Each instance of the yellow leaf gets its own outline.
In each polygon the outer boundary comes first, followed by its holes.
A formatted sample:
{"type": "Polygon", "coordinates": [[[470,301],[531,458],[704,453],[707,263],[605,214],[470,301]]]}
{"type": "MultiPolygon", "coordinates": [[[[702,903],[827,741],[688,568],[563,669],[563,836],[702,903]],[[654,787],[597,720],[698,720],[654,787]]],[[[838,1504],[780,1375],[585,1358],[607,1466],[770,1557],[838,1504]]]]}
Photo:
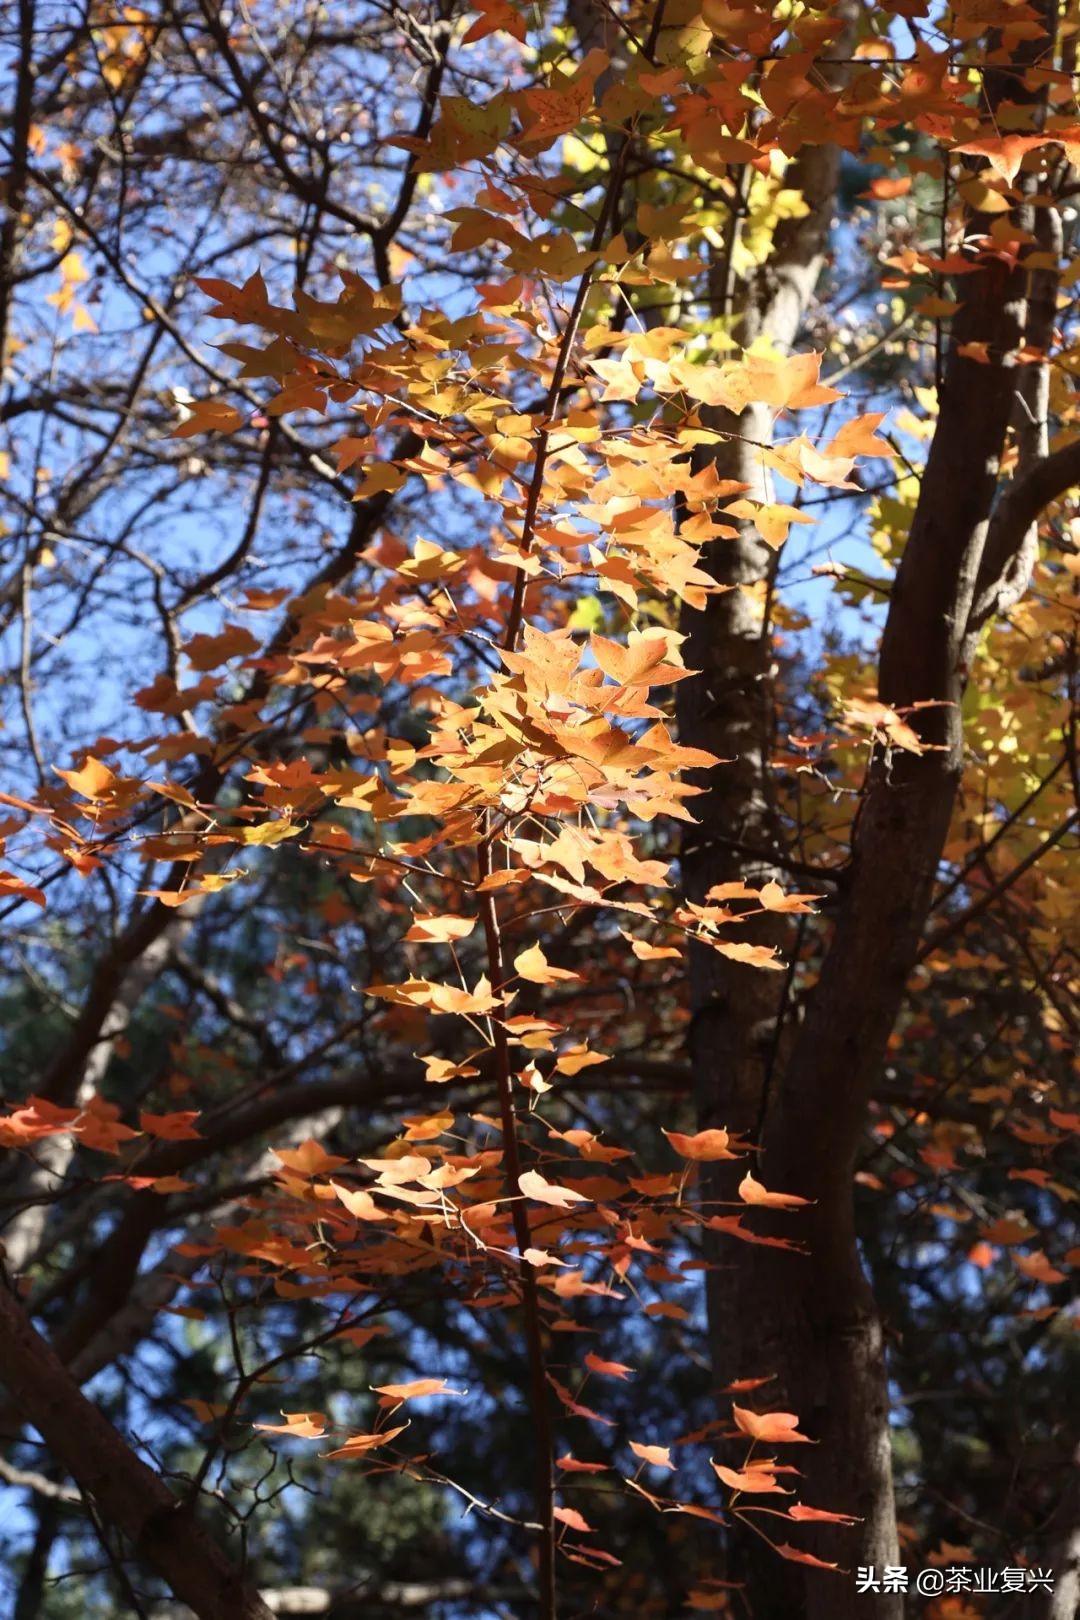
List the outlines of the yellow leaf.
{"type": "Polygon", "coordinates": [[[109,796],[118,784],[119,778],[111,769],[91,755],[87,755],[81,767],[76,770],[64,770],[54,766],[55,772],[73,789],[82,796],[90,800],[99,801],[109,796]]]}
{"type": "Polygon", "coordinates": [[[535,1201],[566,1209],[575,1204],[589,1201],[587,1197],[574,1189],[549,1183],[538,1171],[526,1171],[519,1176],[518,1183],[519,1189],[527,1197],[535,1201]]]}
{"type": "Polygon", "coordinates": [[[262,1423],[252,1425],[255,1429],[265,1432],[285,1434],[297,1438],[321,1438],[326,1432],[326,1415],[318,1412],[283,1413],[286,1423],[279,1425],[262,1423]]]}
{"type": "Polygon", "coordinates": [[[233,433],[244,424],[244,417],[240,411],[224,402],[215,400],[193,402],[184,408],[188,413],[184,420],[169,435],[175,438],[187,438],[203,432],[233,433]]]}
{"type": "Polygon", "coordinates": [[[517,974],[522,978],[534,983],[545,985],[563,981],[579,981],[582,976],[574,972],[556,967],[549,963],[541,947],[537,944],[527,949],[514,958],[514,967],[517,974]]]}
{"type": "Polygon", "coordinates": [[[415,916],[413,923],[403,937],[406,942],[446,943],[467,937],[476,926],[476,919],[452,915],[415,916]]]}
{"type": "Polygon", "coordinates": [[[763,1185],[755,1180],[749,1172],[740,1184],[738,1189],[740,1197],[748,1204],[774,1208],[791,1208],[808,1205],[809,1199],[796,1195],[768,1191],[763,1185]]]}
{"type": "Polygon", "coordinates": [[[440,1394],[459,1396],[465,1392],[448,1387],[444,1378],[423,1378],[412,1381],[381,1386],[374,1386],[375,1392],[387,1398],[390,1402],[397,1403],[414,1398],[420,1398],[440,1394]]]}

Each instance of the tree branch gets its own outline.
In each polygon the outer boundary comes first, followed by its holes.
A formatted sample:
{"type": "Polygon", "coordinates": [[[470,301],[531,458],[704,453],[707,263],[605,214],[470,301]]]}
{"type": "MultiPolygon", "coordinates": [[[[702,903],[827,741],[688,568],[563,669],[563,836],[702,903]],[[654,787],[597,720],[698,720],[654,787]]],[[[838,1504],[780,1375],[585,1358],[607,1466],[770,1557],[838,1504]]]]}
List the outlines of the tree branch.
{"type": "MultiPolygon", "coordinates": [[[[1022,552],[1026,535],[1048,505],[1080,481],[1080,440],[1076,440],[1035,464],[1028,473],[1015,480],[999,502],[990,522],[976,586],[975,601],[969,623],[969,633],[976,631],[992,616],[1001,610],[1003,593],[1009,588],[1014,561],[1022,552]]],[[[1010,595],[1009,605],[1017,598],[1010,595]]]]}
{"type": "Polygon", "coordinates": [[[240,1568],[226,1555],[203,1526],[185,1511],[157,1473],[147,1465],[81,1390],[52,1348],[37,1332],[9,1285],[0,1284],[0,1374],[26,1421],[38,1430],[53,1456],[97,1508],[103,1519],[127,1537],[136,1553],[201,1620],[272,1620],[272,1613],[240,1568]]]}
{"type": "Polygon", "coordinates": [[[49,1501],[58,1501],[71,1506],[81,1506],[83,1501],[82,1495],[77,1489],[51,1479],[37,1471],[22,1470],[0,1457],[0,1478],[9,1486],[28,1489],[49,1501]]]}

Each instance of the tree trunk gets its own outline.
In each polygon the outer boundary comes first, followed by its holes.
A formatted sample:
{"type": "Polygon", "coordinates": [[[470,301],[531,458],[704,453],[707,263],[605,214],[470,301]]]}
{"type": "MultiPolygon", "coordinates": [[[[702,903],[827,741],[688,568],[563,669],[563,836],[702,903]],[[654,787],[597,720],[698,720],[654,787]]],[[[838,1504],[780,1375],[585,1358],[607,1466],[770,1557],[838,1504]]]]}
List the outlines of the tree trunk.
{"type": "MultiPolygon", "coordinates": [[[[931,703],[912,718],[928,750],[892,756],[879,747],[872,762],[822,971],[798,1029],[784,1033],[780,980],[698,948],[692,956],[690,1049],[701,1122],[745,1133],[761,1147],[761,1176],[768,1186],[813,1200],[797,1226],[808,1255],[724,1239],[710,1250],[709,1309],[713,1369],[719,1391],[735,1379],[771,1375],[758,1404],[793,1411],[816,1444],[791,1455],[802,1471],[797,1500],[859,1517],[854,1530],[815,1524],[813,1533],[776,1536],[844,1568],[899,1563],[890,1456],[889,1409],[882,1327],[856,1245],[851,1181],[866,1105],[915,964],[964,759],[960,702],[982,622],[1025,587],[1031,552],[1031,520],[1054,489],[1041,488],[1041,503],[1006,501],[992,523],[999,468],[1019,389],[1033,380],[1010,356],[1042,326],[1042,308],[1028,312],[1026,271],[992,259],[962,279],[940,414],[910,535],[894,586],[881,652],[880,697],[895,707],[931,703]],[[957,350],[971,342],[988,344],[989,366],[963,357],[957,350]]],[[[746,530],[737,541],[714,544],[707,564],[718,582],[759,587],[712,598],[704,611],[684,616],[686,664],[702,673],[679,686],[680,740],[729,760],[708,775],[684,856],[685,892],[696,902],[717,882],[783,876],[783,853],[768,786],[771,637],[760,603],[769,558],[746,530]]],[[[806,219],[788,222],[746,303],[743,342],[765,330],[781,348],[792,343],[821,261],[836,173],[835,158],[819,148],[806,155],[810,171],[791,176],[811,206],[806,219]]],[[[854,1579],[785,1562],[757,1536],[734,1533],[731,1569],[758,1620],[900,1620],[901,1594],[857,1594],[854,1579]]],[[[716,458],[720,477],[739,477],[764,499],[757,458],[744,441],[768,438],[768,421],[716,422],[740,433],[716,458]]],[[[769,916],[753,939],[791,947],[784,923],[769,916]]],[[[755,1222],[759,1230],[792,1236],[791,1216],[755,1222]]],[[[975,216],[966,235],[988,232],[991,221],[975,216]]],[[[717,1197],[717,1177],[704,1177],[703,1197],[717,1197]]]]}
{"type": "Polygon", "coordinates": [[[9,1287],[0,1281],[0,1378],[17,1404],[22,1417],[40,1433],[50,1453],[95,1504],[104,1521],[127,1537],[137,1558],[152,1568],[201,1620],[271,1620],[271,1613],[240,1567],[234,1565],[185,1504],[177,1499],[154,1470],[144,1463],[81,1390],[61,1361],[37,1332],[9,1287]]]}
{"type": "Polygon", "coordinates": [[[1080,1611],[1080,1444],[1074,1452],[1073,1463],[1066,1489],[1052,1523],[1050,1542],[1050,1556],[1044,1566],[1053,1570],[1052,1591],[1042,1594],[1044,1600],[1038,1604],[1032,1620],[1073,1620],[1080,1611]]]}

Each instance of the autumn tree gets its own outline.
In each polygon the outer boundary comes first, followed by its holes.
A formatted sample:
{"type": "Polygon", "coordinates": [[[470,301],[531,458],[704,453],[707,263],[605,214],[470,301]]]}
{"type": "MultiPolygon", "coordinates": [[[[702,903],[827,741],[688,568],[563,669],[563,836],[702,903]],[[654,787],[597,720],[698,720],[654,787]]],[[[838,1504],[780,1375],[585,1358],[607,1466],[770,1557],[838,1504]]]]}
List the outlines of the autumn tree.
{"type": "MultiPolygon", "coordinates": [[[[1075,7],[999,0],[768,7],[738,0],[452,4],[79,7],[22,0],[5,22],[5,178],[0,254],[7,1062],[0,1349],[17,1620],[90,1612],[263,1619],[269,1613],[597,1613],[899,1617],[903,1593],[856,1590],[857,1566],[1057,1567],[1024,1601],[1061,1620],[1077,1603],[1077,1497],[1068,1418],[1047,1388],[1076,1386],[1068,1301],[1076,1103],[1077,564],[1075,7]],[[321,1518],[343,1527],[332,1558],[312,1559],[321,1518]]],[[[960,1584],[929,1607],[935,1620],[975,1613],[960,1584]]]]}

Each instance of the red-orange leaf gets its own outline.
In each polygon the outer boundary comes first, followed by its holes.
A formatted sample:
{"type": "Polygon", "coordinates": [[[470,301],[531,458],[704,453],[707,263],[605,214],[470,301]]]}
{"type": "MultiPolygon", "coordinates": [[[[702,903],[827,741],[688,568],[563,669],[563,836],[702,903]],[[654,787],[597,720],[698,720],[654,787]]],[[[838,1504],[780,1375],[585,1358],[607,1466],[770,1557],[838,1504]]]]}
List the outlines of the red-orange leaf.
{"type": "Polygon", "coordinates": [[[193,1121],[199,1117],[199,1110],[194,1111],[177,1112],[160,1115],[141,1111],[139,1118],[140,1129],[149,1135],[165,1140],[200,1140],[201,1133],[194,1129],[193,1121]]]}
{"type": "Polygon", "coordinates": [[[671,1460],[670,1448],[652,1444],[641,1443],[630,1441],[629,1445],[632,1452],[641,1460],[651,1466],[673,1470],[675,1466],[671,1460]]]}
{"type": "Polygon", "coordinates": [[[840,1567],[837,1563],[827,1562],[811,1554],[802,1551],[787,1544],[773,1544],[775,1550],[780,1556],[788,1561],[796,1562],[820,1569],[840,1571],[840,1567]]]}
{"type": "Polygon", "coordinates": [[[0,870],[0,892],[16,895],[23,899],[28,900],[42,908],[46,907],[47,902],[45,893],[41,889],[27,883],[12,873],[0,870]]]}
{"type": "Polygon", "coordinates": [[[568,1472],[597,1473],[607,1471],[609,1465],[604,1463],[588,1462],[576,1459],[570,1453],[556,1459],[556,1466],[560,1469],[568,1472]]]}
{"type": "Polygon", "coordinates": [[[362,1456],[373,1450],[385,1445],[404,1432],[407,1424],[374,1433],[360,1433],[352,1436],[340,1447],[322,1455],[329,1458],[362,1456]]]}
{"type": "Polygon", "coordinates": [[[712,1466],[720,1479],[731,1489],[739,1492],[788,1494],[778,1483],[770,1461],[763,1460],[759,1462],[751,1461],[743,1470],[735,1470],[712,1461],[712,1466]]]}
{"type": "Polygon", "coordinates": [[[594,1529],[576,1509],[557,1506],[552,1510],[554,1519],[570,1528],[581,1533],[594,1533],[594,1529]]]}
{"type": "Polygon", "coordinates": [[[603,1360],[591,1352],[587,1352],[584,1358],[585,1365],[592,1371],[599,1374],[613,1377],[624,1380],[630,1376],[634,1369],[626,1365],[615,1362],[603,1360]]]}
{"type": "Polygon", "coordinates": [[[795,1503],[787,1511],[787,1515],[791,1520],[810,1522],[825,1522],[849,1525],[853,1525],[862,1522],[858,1517],[815,1508],[803,1504],[795,1503]]]}
{"type": "Polygon", "coordinates": [[[794,1414],[785,1412],[757,1413],[733,1404],[733,1415],[738,1428],[755,1440],[770,1444],[798,1442],[811,1443],[810,1438],[798,1432],[797,1426],[800,1419],[794,1414]]]}
{"type": "Polygon", "coordinates": [[[730,1136],[727,1130],[721,1128],[705,1129],[692,1136],[666,1130],[662,1131],[677,1153],[684,1158],[697,1162],[712,1162],[735,1159],[739,1156],[729,1151],[730,1136]]]}

